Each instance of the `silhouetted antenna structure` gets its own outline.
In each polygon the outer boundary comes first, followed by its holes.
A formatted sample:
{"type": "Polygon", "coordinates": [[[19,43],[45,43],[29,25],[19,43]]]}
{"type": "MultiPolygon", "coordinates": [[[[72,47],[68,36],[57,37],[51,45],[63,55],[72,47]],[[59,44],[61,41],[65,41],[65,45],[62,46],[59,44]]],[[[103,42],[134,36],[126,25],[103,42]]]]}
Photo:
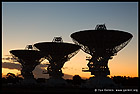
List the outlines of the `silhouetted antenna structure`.
{"type": "Polygon", "coordinates": [[[25,48],[25,50],[37,50],[40,51],[33,45],[27,45],[25,48]]]}
{"type": "Polygon", "coordinates": [[[54,37],[53,41],[51,42],[55,42],[59,43],[63,42],[62,37],[54,37]]]}
{"type": "Polygon", "coordinates": [[[111,57],[115,55],[116,55],[118,51],[119,51],[125,47],[129,42],[132,38],[133,37],[132,34],[123,31],[113,30],[107,30],[105,24],[101,24],[103,25],[97,25],[95,29],[96,30],[87,30],[76,32],[72,34],[71,33],[71,37],[76,44],[80,45],[82,50],[87,53],[91,55],[92,57],[93,58],[89,59],[88,58],[89,62],[87,65],[89,68],[90,73],[91,71],[91,75],[100,76],[105,76],[110,75],[110,72],[108,66],[108,60],[113,58],[111,57]]]}
{"type": "Polygon", "coordinates": [[[25,48],[27,49],[19,50],[11,50],[10,52],[15,60],[21,64],[22,66],[21,74],[24,78],[25,83],[34,83],[34,77],[32,72],[37,65],[44,60],[42,54],[41,56],[40,51],[34,50],[33,51],[33,47],[30,45],[25,48]]]}
{"type": "Polygon", "coordinates": [[[80,46],[73,44],[69,43],[65,43],[63,42],[61,37],[54,37],[53,41],[51,42],[43,42],[34,44],[34,46],[38,48],[41,52],[43,56],[44,55],[49,62],[50,63],[47,68],[47,72],[49,75],[49,76],[53,78],[53,77],[56,78],[61,78],[63,75],[61,68],[63,67],[64,63],[74,56],[75,55],[77,54],[80,48],[80,46]]]}
{"type": "Polygon", "coordinates": [[[101,25],[97,25],[95,28],[95,30],[107,30],[106,26],[104,25],[106,24],[99,24],[101,25]]]}
{"type": "Polygon", "coordinates": [[[28,45],[24,48],[28,50],[33,50],[33,46],[32,45],[28,45]]]}
{"type": "Polygon", "coordinates": [[[108,62],[110,58],[111,60],[113,56],[117,54],[117,52],[124,48],[130,41],[132,38],[133,37],[132,34],[123,31],[115,30],[107,30],[105,24],[101,24],[96,26],[95,30],[85,30],[73,33],[72,35],[71,33],[71,37],[76,44],[82,47],[80,48],[86,53],[90,54],[92,56],[85,59],[89,61],[87,65],[88,66],[88,70],[84,68],[81,70],[84,72],[91,72],[91,75],[94,75],[94,77],[90,78],[86,84],[84,84],[88,87],[93,88],[104,88],[119,87],[106,75],[110,75],[110,71],[108,67],[108,62]]]}

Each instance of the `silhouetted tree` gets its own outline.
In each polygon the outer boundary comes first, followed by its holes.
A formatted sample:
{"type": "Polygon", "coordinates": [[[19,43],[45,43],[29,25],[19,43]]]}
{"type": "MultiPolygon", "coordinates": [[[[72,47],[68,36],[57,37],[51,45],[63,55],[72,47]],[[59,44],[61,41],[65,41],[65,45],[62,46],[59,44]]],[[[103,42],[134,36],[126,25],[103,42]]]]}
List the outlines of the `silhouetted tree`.
{"type": "Polygon", "coordinates": [[[76,85],[80,85],[82,81],[81,77],[78,75],[74,75],[73,78],[73,84],[76,85]]]}
{"type": "Polygon", "coordinates": [[[21,78],[20,75],[18,75],[16,76],[15,74],[11,73],[7,73],[6,77],[3,77],[2,79],[2,83],[13,83],[13,84],[17,83],[21,80],[23,80],[22,76],[21,78]]]}
{"type": "Polygon", "coordinates": [[[15,74],[11,73],[7,73],[6,78],[8,83],[16,83],[16,79],[14,78],[16,78],[15,74]]]}
{"type": "Polygon", "coordinates": [[[112,76],[112,79],[116,84],[120,84],[125,87],[129,86],[129,87],[133,88],[134,87],[138,87],[138,82],[139,84],[138,79],[140,78],[136,77],[131,78],[133,77],[129,77],[123,76],[125,77],[121,76],[114,76],[113,78],[112,76]]]}
{"type": "Polygon", "coordinates": [[[15,74],[11,73],[7,73],[6,78],[16,78],[15,74]]]}

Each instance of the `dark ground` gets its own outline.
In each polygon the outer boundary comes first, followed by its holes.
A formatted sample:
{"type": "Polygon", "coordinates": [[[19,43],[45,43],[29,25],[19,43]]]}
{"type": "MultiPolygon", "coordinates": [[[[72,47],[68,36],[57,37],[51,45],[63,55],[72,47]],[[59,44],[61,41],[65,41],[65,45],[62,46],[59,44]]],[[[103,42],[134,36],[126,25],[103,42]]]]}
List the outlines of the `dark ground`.
{"type": "Polygon", "coordinates": [[[125,92],[123,91],[127,92],[136,93],[138,92],[138,87],[136,86],[128,86],[121,88],[114,89],[108,88],[104,89],[90,88],[92,89],[86,88],[82,88],[78,86],[74,86],[58,87],[53,87],[37,86],[38,85],[31,86],[27,85],[29,86],[12,85],[10,87],[10,85],[8,86],[2,86],[1,91],[3,93],[13,93],[11,92],[16,93],[86,93],[101,92],[125,92]]]}
{"type": "Polygon", "coordinates": [[[68,79],[66,81],[68,84],[68,86],[64,86],[50,87],[43,85],[41,84],[44,83],[45,83],[46,79],[42,78],[36,79],[36,82],[39,84],[33,85],[26,85],[16,84],[23,80],[23,78],[17,77],[12,74],[8,75],[8,76],[1,79],[1,87],[0,92],[5,93],[12,93],[10,92],[17,93],[46,93],[46,94],[49,93],[78,93],[82,94],[81,93],[87,94],[85,93],[102,92],[116,92],[117,90],[118,94],[120,92],[132,92],[130,93],[134,92],[134,93],[138,92],[139,84],[139,77],[132,77],[134,78],[129,77],[115,76],[111,78],[116,84],[123,86],[123,88],[113,89],[108,88],[104,89],[91,88],[91,89],[83,87],[81,87],[81,84],[83,84],[88,80],[84,80],[82,79],[78,76],[74,76],[72,80],[68,79]]]}

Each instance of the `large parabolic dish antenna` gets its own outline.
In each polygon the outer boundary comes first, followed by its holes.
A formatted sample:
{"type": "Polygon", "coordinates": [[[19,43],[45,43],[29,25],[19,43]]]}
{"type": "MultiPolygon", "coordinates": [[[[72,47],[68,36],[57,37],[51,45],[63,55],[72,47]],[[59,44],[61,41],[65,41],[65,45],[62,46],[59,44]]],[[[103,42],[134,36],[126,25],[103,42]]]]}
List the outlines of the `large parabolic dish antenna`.
{"type": "Polygon", "coordinates": [[[42,56],[43,57],[40,53],[40,51],[34,50],[22,49],[24,50],[11,50],[10,52],[14,58],[14,60],[15,58],[17,62],[21,63],[22,67],[21,74],[24,78],[24,82],[27,83],[35,83],[33,82],[34,76],[32,72],[37,65],[40,64],[41,60],[42,56]]]}
{"type": "Polygon", "coordinates": [[[109,81],[105,80],[108,74],[109,75],[110,75],[110,71],[108,67],[108,60],[113,58],[111,57],[115,55],[116,55],[118,51],[119,51],[125,47],[129,42],[132,39],[133,35],[127,32],[116,30],[107,30],[105,24],[101,24],[103,25],[97,25],[95,29],[96,30],[85,30],[76,32],[72,34],[71,33],[71,37],[76,44],[80,45],[82,50],[86,53],[90,54],[92,57],[88,59],[89,61],[90,62],[86,65],[89,67],[89,70],[85,70],[83,71],[88,71],[92,73],[90,74],[95,76],[95,78],[99,78],[97,80],[91,81],[94,82],[94,86],[103,86],[103,84],[95,84],[96,82],[100,82],[102,83],[107,82],[109,81]],[[104,80],[102,79],[103,77],[104,79],[104,80]],[[100,78],[100,81],[99,79],[100,78]]]}
{"type": "Polygon", "coordinates": [[[48,73],[50,77],[62,77],[63,75],[61,68],[63,67],[64,63],[74,56],[75,55],[76,55],[80,48],[80,46],[73,44],[69,43],[65,43],[63,42],[61,37],[55,37],[52,42],[42,42],[34,44],[34,46],[40,50],[42,54],[43,55],[44,55],[49,62],[50,64],[47,69],[47,73],[48,73]]]}
{"type": "MultiPolygon", "coordinates": [[[[132,37],[132,34],[131,34],[127,32],[116,30],[107,30],[105,26],[106,25],[97,25],[96,29],[94,30],[87,30],[76,32],[72,34],[71,33],[71,37],[76,44],[80,45],[82,50],[87,53],[91,55],[92,57],[88,65],[89,67],[89,72],[90,70],[91,74],[96,75],[100,74],[100,72],[98,73],[94,71],[102,71],[107,70],[108,66],[107,67],[108,60],[112,58],[111,56],[112,56],[116,55],[118,51],[119,51],[123,48],[128,44],[132,37]],[[95,65],[97,64],[98,66],[95,65]]],[[[106,71],[109,76],[109,71],[110,70],[106,71]]]]}

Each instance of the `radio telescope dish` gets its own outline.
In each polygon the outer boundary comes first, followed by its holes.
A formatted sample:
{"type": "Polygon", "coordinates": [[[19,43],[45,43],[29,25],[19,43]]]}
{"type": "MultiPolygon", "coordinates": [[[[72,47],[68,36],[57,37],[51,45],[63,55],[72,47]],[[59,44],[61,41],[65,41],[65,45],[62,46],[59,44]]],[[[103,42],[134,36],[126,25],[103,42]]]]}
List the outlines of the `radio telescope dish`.
{"type": "Polygon", "coordinates": [[[78,52],[80,48],[80,46],[73,44],[69,43],[65,43],[63,42],[61,37],[55,37],[52,42],[42,42],[34,44],[35,47],[39,49],[43,56],[47,57],[46,58],[49,62],[50,63],[48,67],[47,68],[47,73],[49,74],[50,78],[57,78],[57,79],[61,78],[64,74],[63,74],[61,69],[66,61],[70,60],[70,58],[71,58],[78,53],[78,52]]]}
{"type": "Polygon", "coordinates": [[[11,50],[10,52],[17,62],[21,63],[22,67],[21,74],[24,78],[24,83],[29,83],[27,84],[31,83],[35,83],[34,76],[32,72],[37,65],[41,63],[40,62],[43,60],[40,58],[44,57],[40,54],[40,51],[32,50],[26,50],[22,49],[24,50],[11,50]]]}
{"type": "Polygon", "coordinates": [[[71,33],[71,37],[76,44],[81,46],[81,49],[86,53],[90,54],[92,57],[93,58],[89,59],[89,63],[87,65],[89,68],[89,70],[87,71],[91,72],[91,75],[95,75],[95,77],[107,77],[105,76],[110,75],[110,72],[108,66],[108,60],[113,58],[111,57],[115,55],[116,55],[118,51],[119,51],[125,47],[129,42],[132,39],[133,35],[127,32],[116,30],[107,30],[105,24],[102,25],[97,25],[95,29],[96,30],[85,30],[73,33],[72,35],[71,33]]]}

